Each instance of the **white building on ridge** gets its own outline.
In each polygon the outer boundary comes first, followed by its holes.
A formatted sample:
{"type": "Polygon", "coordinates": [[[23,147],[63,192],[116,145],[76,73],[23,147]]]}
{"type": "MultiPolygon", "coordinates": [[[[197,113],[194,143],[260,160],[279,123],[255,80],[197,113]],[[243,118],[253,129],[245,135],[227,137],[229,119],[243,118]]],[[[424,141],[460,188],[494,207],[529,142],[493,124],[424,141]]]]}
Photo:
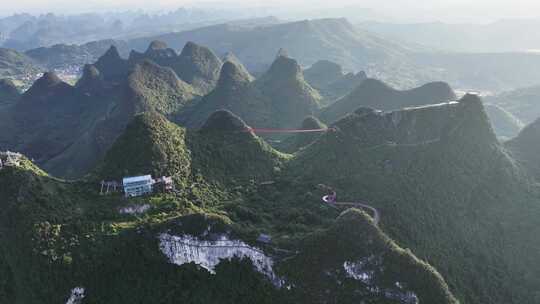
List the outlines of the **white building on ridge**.
{"type": "Polygon", "coordinates": [[[147,194],[151,194],[153,191],[153,187],[154,181],[151,175],[144,175],[146,176],[129,177],[123,178],[123,184],[124,192],[126,197],[134,197],[141,196],[147,194]]]}

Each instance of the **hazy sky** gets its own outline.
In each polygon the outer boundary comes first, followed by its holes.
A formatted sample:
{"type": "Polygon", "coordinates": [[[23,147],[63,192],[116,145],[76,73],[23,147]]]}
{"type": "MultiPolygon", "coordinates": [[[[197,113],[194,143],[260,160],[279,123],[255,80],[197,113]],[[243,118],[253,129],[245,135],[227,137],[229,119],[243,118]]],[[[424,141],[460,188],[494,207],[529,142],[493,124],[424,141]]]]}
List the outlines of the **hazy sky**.
{"type": "Polygon", "coordinates": [[[0,14],[8,14],[19,12],[41,13],[45,12],[68,13],[96,11],[145,9],[150,10],[165,10],[187,5],[192,6],[209,6],[220,7],[244,5],[249,6],[269,6],[292,9],[300,8],[309,12],[323,7],[340,7],[351,5],[373,9],[379,13],[395,17],[426,19],[449,19],[458,21],[495,19],[500,18],[525,17],[540,17],[540,0],[534,0],[331,0],[267,0],[263,1],[253,0],[231,0],[227,1],[205,0],[193,1],[189,0],[59,0],[1,0],[0,14]]]}

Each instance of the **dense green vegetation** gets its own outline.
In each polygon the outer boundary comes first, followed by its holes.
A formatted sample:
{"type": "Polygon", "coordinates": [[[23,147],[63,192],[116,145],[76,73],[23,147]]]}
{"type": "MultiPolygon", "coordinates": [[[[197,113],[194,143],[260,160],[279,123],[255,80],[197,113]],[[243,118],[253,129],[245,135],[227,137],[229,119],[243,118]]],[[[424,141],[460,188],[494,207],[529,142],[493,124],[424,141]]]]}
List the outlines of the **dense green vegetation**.
{"type": "Polygon", "coordinates": [[[286,270],[287,275],[292,278],[301,293],[313,303],[322,303],[332,301],[336,303],[357,303],[359,297],[370,303],[393,303],[381,295],[368,290],[371,283],[367,283],[360,289],[351,278],[343,274],[343,261],[354,261],[360,257],[372,257],[365,262],[365,267],[373,271],[371,281],[382,289],[399,290],[396,286],[396,279],[408,289],[417,293],[420,301],[428,303],[458,303],[456,299],[452,296],[442,278],[432,267],[413,256],[410,250],[404,250],[398,246],[382,232],[364,212],[356,209],[349,209],[341,214],[329,229],[319,231],[302,241],[303,252],[289,264],[291,268],[286,270]],[[378,260],[384,266],[379,268],[378,260]],[[353,295],[349,292],[354,289],[353,295]]]}
{"type": "MultiPolygon", "coordinates": [[[[397,279],[423,299],[437,299],[438,303],[455,303],[445,284],[435,271],[389,241],[363,213],[342,216],[332,229],[337,210],[320,204],[320,196],[324,193],[314,185],[299,184],[283,175],[282,168],[292,158],[274,150],[262,140],[245,130],[246,125],[230,112],[216,112],[199,132],[190,133],[168,122],[158,113],[148,113],[137,117],[115,144],[97,173],[109,176],[149,170],[155,174],[175,174],[178,193],[153,195],[127,201],[118,194],[99,196],[99,185],[95,179],[73,183],[54,179],[24,159],[20,167],[2,169],[0,173],[2,205],[0,243],[12,245],[3,247],[0,266],[12,273],[1,285],[0,299],[15,303],[55,303],[65,301],[72,287],[83,286],[87,289],[87,303],[116,302],[174,303],[179,300],[190,303],[260,303],[303,303],[324,302],[331,298],[334,303],[356,303],[358,290],[367,290],[360,281],[345,278],[341,259],[362,259],[367,252],[383,255],[389,261],[388,268],[376,283],[391,287],[397,279]],[[252,244],[259,233],[270,233],[277,247],[301,252],[299,256],[277,265],[278,275],[289,278],[292,289],[277,289],[262,275],[254,271],[249,260],[222,262],[213,275],[192,265],[176,266],[168,263],[158,247],[157,234],[161,232],[200,234],[209,224],[215,232],[230,231],[231,235],[252,244]],[[328,281],[324,274],[327,269],[320,267],[318,275],[307,280],[296,270],[309,268],[314,241],[326,249],[334,248],[346,255],[336,256],[333,265],[347,283],[343,288],[334,288],[323,296],[305,292],[328,281]],[[117,208],[128,205],[150,204],[151,208],[145,215],[120,215],[117,208]],[[340,235],[346,244],[352,244],[351,240],[373,238],[374,243],[366,248],[360,243],[352,248],[335,239],[334,234],[340,235]]],[[[366,298],[377,303],[397,303],[379,295],[366,298]]],[[[270,247],[265,249],[268,255],[279,257],[284,254],[270,247]]]]}
{"type": "Polygon", "coordinates": [[[267,72],[253,82],[251,77],[246,71],[244,67],[233,61],[227,61],[223,66],[217,87],[210,93],[192,106],[184,108],[179,114],[177,120],[180,124],[188,127],[197,128],[201,127],[211,114],[216,110],[225,109],[229,110],[240,116],[251,126],[262,128],[290,128],[298,126],[306,116],[312,115],[319,109],[321,97],[318,92],[309,85],[304,79],[302,70],[296,60],[279,55],[267,72]]]}
{"type": "MultiPolygon", "coordinates": [[[[295,134],[274,145],[280,150],[288,153],[292,153],[296,152],[300,149],[305,147],[314,142],[321,137],[322,132],[318,133],[305,133],[295,134]]],[[[329,127],[315,117],[311,116],[305,119],[301,124],[300,129],[305,130],[309,130],[324,129],[329,127]]]]}
{"type": "MultiPolygon", "coordinates": [[[[157,40],[143,53],[133,52],[126,61],[113,46],[95,64],[85,66],[82,78],[74,87],[48,72],[21,96],[8,81],[0,83],[0,127],[0,147],[23,151],[46,171],[24,157],[19,166],[0,168],[0,303],[64,303],[73,287],[86,287],[85,303],[359,303],[395,304],[407,302],[393,297],[413,294],[422,303],[535,303],[540,301],[539,234],[540,192],[538,185],[538,122],[524,129],[517,138],[502,145],[497,139],[486,112],[503,132],[514,132],[511,115],[500,108],[484,107],[477,95],[467,95],[457,103],[423,106],[457,98],[447,83],[433,83],[402,92],[374,79],[360,80],[364,74],[344,74],[340,67],[327,61],[315,65],[304,74],[298,62],[281,52],[267,71],[255,80],[235,56],[229,53],[224,64],[208,49],[189,42],[180,55],[157,40]],[[215,275],[194,264],[173,265],[160,250],[159,233],[209,238],[215,233],[262,248],[264,254],[275,260],[274,270],[284,285],[279,289],[246,258],[220,262],[215,275]],[[145,174],[173,176],[176,191],[126,199],[119,193],[99,195],[100,181],[145,174]],[[330,123],[328,132],[294,135],[271,146],[249,127],[321,129],[326,127],[315,115],[330,123]],[[378,227],[366,213],[320,203],[331,188],[338,192],[338,201],[362,201],[380,210],[383,218],[378,227]],[[320,106],[358,81],[356,89],[321,111],[320,106]],[[91,172],[78,181],[66,181],[47,175],[78,176],[91,172]],[[149,207],[133,215],[120,212],[123,207],[149,207]],[[259,234],[271,235],[270,245],[257,242],[259,234]],[[355,264],[356,277],[350,274],[347,263],[355,264]]],[[[327,32],[318,22],[295,23],[298,32],[327,32]]],[[[326,22],[345,31],[348,25],[336,20],[326,22]]]]}
{"type": "Polygon", "coordinates": [[[291,176],[301,185],[305,183],[323,183],[335,187],[343,196],[342,200],[364,199],[369,201],[383,213],[381,227],[396,241],[433,265],[443,276],[458,299],[464,303],[489,303],[534,302],[538,300],[535,286],[540,269],[535,262],[540,245],[536,237],[538,230],[538,214],[540,210],[538,189],[507,154],[497,141],[478,98],[468,94],[459,105],[411,110],[382,115],[371,111],[359,111],[336,123],[337,132],[327,133],[321,140],[302,151],[290,165],[296,168],[284,171],[297,173],[291,176]]]}
{"type": "Polygon", "coordinates": [[[3,148],[20,151],[33,158],[50,173],[58,176],[74,178],[79,177],[93,169],[136,114],[147,111],[155,111],[171,117],[199,96],[198,89],[178,78],[177,74],[169,67],[158,65],[145,59],[135,62],[129,62],[121,58],[116,47],[111,47],[95,64],[85,66],[82,77],[74,87],[61,81],[55,73],[47,73],[19,98],[20,102],[0,110],[0,126],[10,131],[0,133],[0,142],[3,148]]]}

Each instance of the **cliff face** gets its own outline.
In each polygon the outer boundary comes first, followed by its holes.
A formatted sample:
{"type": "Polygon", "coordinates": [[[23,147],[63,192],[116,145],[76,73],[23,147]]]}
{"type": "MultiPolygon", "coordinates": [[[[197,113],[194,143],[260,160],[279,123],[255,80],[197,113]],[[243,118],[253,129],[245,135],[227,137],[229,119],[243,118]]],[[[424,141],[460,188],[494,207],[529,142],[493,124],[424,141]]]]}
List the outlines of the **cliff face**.
{"type": "Polygon", "coordinates": [[[251,246],[239,240],[232,240],[226,235],[219,236],[219,239],[211,241],[200,239],[196,237],[188,235],[174,236],[166,234],[159,235],[161,252],[168,258],[171,263],[181,266],[185,264],[194,263],[214,274],[216,270],[216,266],[224,260],[230,260],[234,258],[250,260],[255,270],[264,275],[277,287],[281,287],[283,283],[281,279],[275,274],[273,269],[274,261],[269,257],[260,249],[251,246]]]}

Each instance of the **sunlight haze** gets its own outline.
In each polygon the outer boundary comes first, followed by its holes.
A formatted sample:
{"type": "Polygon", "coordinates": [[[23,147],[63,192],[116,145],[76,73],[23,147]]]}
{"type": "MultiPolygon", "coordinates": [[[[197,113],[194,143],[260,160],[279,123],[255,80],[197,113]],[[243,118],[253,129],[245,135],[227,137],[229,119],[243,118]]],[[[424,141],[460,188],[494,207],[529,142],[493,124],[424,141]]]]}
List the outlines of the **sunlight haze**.
{"type": "Polygon", "coordinates": [[[386,0],[379,1],[371,0],[360,1],[346,0],[329,1],[313,0],[275,0],[263,1],[243,0],[223,1],[203,0],[199,1],[181,0],[158,0],[154,1],[138,0],[90,0],[86,1],[54,0],[45,1],[31,0],[21,0],[19,1],[5,1],[0,9],[0,14],[5,15],[24,12],[35,13],[57,13],[61,14],[91,12],[140,10],[159,11],[181,7],[211,7],[217,9],[231,9],[246,8],[257,9],[276,14],[282,14],[288,17],[294,16],[300,8],[303,12],[297,17],[316,17],[320,9],[342,9],[346,7],[352,15],[355,9],[368,8],[374,11],[373,16],[367,16],[366,19],[385,19],[397,21],[431,21],[468,22],[479,23],[508,18],[535,18],[540,16],[537,12],[540,8],[540,2],[533,0],[517,0],[513,1],[505,0],[478,0],[474,1],[454,0],[423,1],[401,0],[394,1],[386,0]],[[489,5],[489,10],[485,9],[489,5]]]}

